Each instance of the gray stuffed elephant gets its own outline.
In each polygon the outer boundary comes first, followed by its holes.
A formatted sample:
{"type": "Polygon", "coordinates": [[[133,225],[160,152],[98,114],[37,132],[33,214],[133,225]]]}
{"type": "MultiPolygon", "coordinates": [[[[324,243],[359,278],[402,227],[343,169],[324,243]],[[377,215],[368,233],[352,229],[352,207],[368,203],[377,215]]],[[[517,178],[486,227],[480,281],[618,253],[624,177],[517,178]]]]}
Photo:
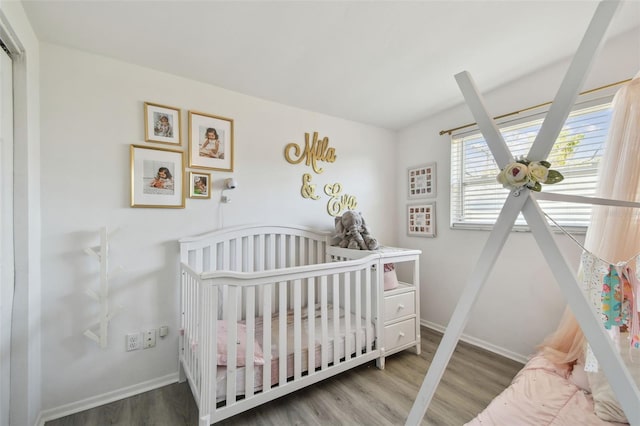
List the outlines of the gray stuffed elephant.
{"type": "Polygon", "coordinates": [[[343,248],[367,250],[376,250],[379,246],[377,240],[370,235],[369,229],[361,213],[351,210],[346,210],[342,216],[335,217],[335,227],[337,232],[334,237],[338,240],[332,245],[337,245],[343,248]]]}

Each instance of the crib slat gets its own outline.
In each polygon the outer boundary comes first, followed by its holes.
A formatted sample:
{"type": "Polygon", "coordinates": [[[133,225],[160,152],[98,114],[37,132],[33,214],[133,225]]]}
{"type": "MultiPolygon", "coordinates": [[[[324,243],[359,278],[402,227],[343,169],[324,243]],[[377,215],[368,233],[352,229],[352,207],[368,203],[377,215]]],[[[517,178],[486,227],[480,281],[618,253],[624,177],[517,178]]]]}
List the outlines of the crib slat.
{"type": "MultiPolygon", "coordinates": [[[[372,303],[371,278],[372,274],[377,272],[366,271],[365,276],[365,314],[366,336],[366,340],[367,344],[365,353],[367,353],[372,349],[369,342],[373,342],[373,337],[370,332],[372,321],[372,303]]],[[[378,333],[382,336],[382,330],[378,333]]],[[[378,314],[382,316],[382,313],[378,314]]],[[[376,343],[379,345],[382,343],[376,343]]]]}
{"type": "MultiPolygon", "coordinates": [[[[192,345],[198,343],[198,323],[200,312],[200,303],[198,303],[198,296],[200,296],[200,292],[201,290],[200,286],[194,286],[191,293],[191,306],[194,306],[195,315],[191,318],[191,333],[190,340],[189,344],[191,348],[191,358],[192,362],[196,369],[196,373],[198,374],[199,381],[201,378],[200,370],[200,366],[197,362],[197,359],[199,348],[192,345]]],[[[200,382],[198,384],[198,389],[202,389],[202,383],[200,382]]]]}
{"type": "Polygon", "coordinates": [[[227,339],[226,343],[227,353],[227,391],[226,396],[227,404],[233,404],[236,400],[237,354],[238,331],[237,329],[237,309],[239,288],[235,286],[229,286],[228,293],[228,311],[226,320],[227,326],[227,339]]]}
{"type": "Polygon", "coordinates": [[[296,257],[296,236],[291,236],[285,237],[288,239],[287,244],[287,253],[288,251],[287,257],[288,261],[286,265],[288,267],[290,267],[297,266],[296,257]]]}
{"type": "Polygon", "coordinates": [[[316,245],[318,246],[317,255],[318,253],[317,262],[317,263],[321,263],[325,262],[326,246],[326,242],[324,241],[316,241],[316,245]]]}
{"type": "Polygon", "coordinates": [[[254,260],[255,256],[254,237],[246,237],[246,244],[245,248],[246,254],[244,257],[246,263],[244,271],[249,272],[254,272],[255,270],[254,260]]]}
{"type": "Polygon", "coordinates": [[[267,264],[266,269],[271,270],[276,268],[276,236],[273,234],[269,234],[267,250],[267,264]]]}
{"type": "Polygon", "coordinates": [[[271,376],[272,354],[271,350],[272,346],[272,336],[271,332],[272,326],[271,316],[272,308],[272,284],[266,284],[264,290],[262,308],[263,332],[263,340],[262,345],[265,362],[263,370],[263,392],[269,390],[271,387],[271,376]]]}
{"type": "Polygon", "coordinates": [[[265,268],[265,262],[267,258],[268,254],[265,249],[265,238],[264,234],[259,234],[261,235],[256,236],[255,241],[256,240],[254,249],[256,258],[254,270],[257,271],[263,271],[265,268]]]}
{"type": "Polygon", "coordinates": [[[315,311],[315,291],[314,286],[315,282],[315,278],[307,278],[307,309],[308,339],[307,343],[308,353],[308,374],[310,375],[314,373],[315,369],[315,311]]]}
{"type": "Polygon", "coordinates": [[[301,306],[302,302],[301,297],[301,280],[294,280],[293,283],[294,317],[294,377],[296,381],[302,376],[302,343],[301,306]]]}
{"type": "Polygon", "coordinates": [[[222,242],[222,249],[221,253],[222,259],[222,270],[230,270],[231,267],[230,262],[230,240],[226,240],[222,242]]]}
{"type": "Polygon", "coordinates": [[[344,281],[343,285],[344,289],[344,301],[343,305],[344,307],[345,341],[344,343],[345,347],[345,360],[349,360],[351,357],[351,344],[352,340],[351,333],[351,312],[350,297],[351,287],[350,283],[351,273],[344,273],[344,281]]]}
{"type": "Polygon", "coordinates": [[[208,364],[211,365],[211,371],[209,375],[205,375],[203,376],[207,381],[212,382],[210,389],[210,401],[209,412],[214,412],[216,408],[215,404],[217,393],[217,362],[211,362],[211,360],[216,360],[218,335],[217,331],[219,298],[219,294],[218,287],[209,286],[210,295],[207,299],[211,300],[211,304],[208,308],[211,313],[207,319],[205,327],[206,332],[211,336],[210,340],[207,345],[209,349],[206,360],[209,360],[208,364]]]}
{"type": "Polygon", "coordinates": [[[286,236],[284,235],[281,235],[277,236],[278,245],[277,249],[278,257],[277,267],[282,268],[286,267],[286,260],[287,262],[286,254],[286,236]]]}
{"type": "Polygon", "coordinates": [[[339,355],[338,341],[340,320],[339,310],[340,306],[340,297],[339,290],[340,274],[332,274],[333,286],[333,298],[332,302],[333,308],[333,316],[334,320],[333,329],[333,359],[334,365],[339,363],[340,356],[339,355]]]}
{"type": "Polygon", "coordinates": [[[242,271],[243,269],[242,243],[242,237],[233,239],[233,253],[234,253],[232,266],[232,270],[237,271],[242,271]]]}
{"type": "Polygon", "coordinates": [[[203,271],[203,250],[197,250],[195,253],[195,257],[194,261],[195,261],[194,269],[199,272],[203,271]]]}
{"type": "Polygon", "coordinates": [[[209,246],[209,259],[211,270],[211,271],[215,271],[218,270],[218,266],[217,258],[218,254],[217,249],[217,244],[214,243],[209,246]]]}
{"type": "MultiPolygon", "coordinates": [[[[200,299],[202,301],[203,317],[205,323],[200,325],[200,334],[199,338],[196,342],[197,350],[200,354],[198,359],[205,360],[215,359],[212,354],[215,353],[212,348],[217,337],[217,330],[210,325],[215,323],[213,317],[215,310],[210,306],[212,301],[216,301],[216,292],[211,290],[212,286],[206,286],[201,290],[200,299]]],[[[200,399],[201,403],[200,410],[205,413],[212,413],[216,406],[211,402],[215,400],[216,385],[215,378],[217,367],[215,362],[205,362],[201,367],[202,374],[203,378],[200,384],[200,399]]]]}
{"type": "MultiPolygon", "coordinates": [[[[265,265],[264,263],[266,259],[265,248],[265,241],[264,236],[265,235],[261,234],[256,237],[252,239],[257,241],[254,247],[254,251],[256,259],[254,263],[254,270],[257,272],[263,271],[265,265]]],[[[258,291],[258,300],[264,300],[264,286],[259,286],[258,291]]],[[[258,307],[257,315],[262,315],[263,313],[264,305],[260,304],[258,307]]]]}
{"type": "Polygon", "coordinates": [[[279,335],[278,339],[279,371],[279,384],[282,385],[286,383],[287,369],[287,290],[287,282],[279,282],[279,302],[278,306],[279,314],[279,335]]]}
{"type": "Polygon", "coordinates": [[[246,314],[246,333],[245,376],[245,394],[247,398],[254,394],[254,367],[255,351],[256,349],[254,344],[255,338],[255,287],[250,287],[245,290],[246,294],[246,299],[245,303],[246,307],[245,311],[250,314],[246,314]]]}
{"type": "Polygon", "coordinates": [[[316,262],[317,256],[315,248],[315,241],[309,238],[306,240],[308,249],[307,252],[307,257],[306,264],[314,264],[318,262],[316,262]]]}
{"type": "Polygon", "coordinates": [[[321,340],[322,366],[322,370],[326,369],[328,366],[328,305],[327,282],[327,278],[324,274],[321,278],[320,292],[321,304],[321,323],[322,333],[321,340]]]}
{"type": "MultiPolygon", "coordinates": [[[[192,288],[191,297],[191,306],[197,307],[194,310],[194,314],[192,317],[190,332],[190,340],[189,344],[193,343],[193,342],[197,343],[198,335],[198,328],[197,326],[199,318],[199,310],[200,304],[198,303],[198,299],[200,295],[200,285],[196,285],[192,288]]],[[[200,378],[201,380],[200,367],[197,361],[197,356],[198,348],[191,347],[191,355],[192,365],[194,365],[195,371],[198,377],[198,389],[201,389],[201,385],[200,378]]]]}
{"type": "MultiPolygon", "coordinates": [[[[285,267],[292,267],[296,266],[296,254],[295,249],[296,237],[292,235],[293,236],[283,236],[286,241],[285,249],[286,255],[286,260],[285,267]]],[[[291,281],[289,284],[289,290],[288,288],[289,295],[294,295],[294,290],[295,282],[291,281]]],[[[289,296],[289,309],[294,309],[294,300],[289,296]]]]}
{"type": "Polygon", "coordinates": [[[357,271],[355,274],[355,282],[354,286],[355,292],[354,296],[355,300],[355,315],[356,339],[355,337],[356,346],[355,348],[356,356],[359,356],[362,352],[363,343],[362,342],[362,332],[361,334],[362,327],[361,318],[362,314],[361,283],[361,271],[357,271]]]}

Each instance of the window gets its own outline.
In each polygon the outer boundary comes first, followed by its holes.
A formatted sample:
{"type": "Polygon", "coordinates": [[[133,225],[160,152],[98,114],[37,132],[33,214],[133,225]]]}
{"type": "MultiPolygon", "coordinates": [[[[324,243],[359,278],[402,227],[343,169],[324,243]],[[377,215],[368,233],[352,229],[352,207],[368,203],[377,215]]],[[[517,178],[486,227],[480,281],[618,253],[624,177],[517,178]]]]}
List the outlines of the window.
{"type": "MultiPolygon", "coordinates": [[[[496,181],[499,169],[481,133],[477,130],[452,136],[451,153],[451,228],[490,229],[495,222],[509,192],[496,181]]],[[[609,127],[611,111],[610,97],[605,104],[577,107],[569,116],[548,158],[552,168],[563,174],[565,179],[558,184],[544,185],[542,191],[585,196],[594,196],[599,163],[609,127]]],[[[517,123],[512,122],[499,126],[502,136],[514,157],[526,156],[542,124],[544,113],[521,120],[517,123]]],[[[539,200],[539,205],[557,224],[575,231],[584,230],[590,221],[591,205],[539,200]]],[[[521,213],[516,222],[516,229],[526,229],[526,222],[521,213]]]]}

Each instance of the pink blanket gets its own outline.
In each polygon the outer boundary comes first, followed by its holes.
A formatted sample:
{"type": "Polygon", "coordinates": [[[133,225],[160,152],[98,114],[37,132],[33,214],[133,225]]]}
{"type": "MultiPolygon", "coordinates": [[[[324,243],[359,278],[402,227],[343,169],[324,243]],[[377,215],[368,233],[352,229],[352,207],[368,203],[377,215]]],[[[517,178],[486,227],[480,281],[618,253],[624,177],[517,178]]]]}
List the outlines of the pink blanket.
{"type": "Polygon", "coordinates": [[[590,394],[579,387],[569,379],[569,369],[556,366],[540,354],[529,361],[513,380],[511,385],[493,400],[477,417],[467,424],[471,426],[490,425],[557,425],[608,425],[621,424],[603,421],[594,414],[593,401],[590,394]]]}

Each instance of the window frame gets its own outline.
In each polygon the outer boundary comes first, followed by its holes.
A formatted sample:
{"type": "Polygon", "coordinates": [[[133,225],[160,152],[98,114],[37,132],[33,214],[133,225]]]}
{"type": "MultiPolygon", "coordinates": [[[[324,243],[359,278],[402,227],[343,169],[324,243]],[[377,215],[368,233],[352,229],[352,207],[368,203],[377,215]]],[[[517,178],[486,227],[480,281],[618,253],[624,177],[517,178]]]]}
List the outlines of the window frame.
{"type": "MultiPolygon", "coordinates": [[[[449,227],[453,230],[472,230],[491,231],[494,226],[501,208],[498,209],[498,213],[491,219],[491,223],[474,223],[455,220],[454,215],[463,209],[457,205],[461,205],[464,198],[464,191],[465,183],[462,177],[463,171],[459,170],[463,162],[459,159],[454,164],[454,144],[458,140],[472,136],[478,135],[484,138],[475,122],[472,126],[451,132],[450,139],[452,146],[450,151],[449,220],[449,227]],[[454,171],[460,174],[459,178],[454,178],[454,171]],[[456,190],[460,195],[456,196],[456,190]]],[[[549,109],[549,105],[527,114],[519,114],[514,118],[510,115],[503,116],[502,120],[496,120],[496,124],[501,133],[504,128],[510,128],[544,119],[549,109]]],[[[571,108],[571,114],[576,111],[603,106],[610,110],[615,92],[585,96],[571,108]]],[[[529,232],[530,228],[520,213],[512,229],[513,232],[529,232]]],[[[589,225],[562,225],[564,231],[579,234],[584,234],[589,225]]],[[[499,171],[497,167],[493,176],[483,178],[487,183],[494,182],[499,171]]],[[[560,231],[555,223],[549,220],[549,224],[556,233],[560,231]]],[[[606,143],[609,126],[603,139],[606,143]]],[[[463,156],[463,150],[459,149],[458,156],[463,156]]],[[[543,192],[551,187],[543,185],[543,192]]],[[[595,169],[595,177],[597,177],[598,168],[595,169]]],[[[504,189],[506,198],[508,189],[504,189]]],[[[550,200],[545,203],[556,203],[550,200]]],[[[553,170],[557,168],[552,164],[553,170]]],[[[588,176],[593,176],[592,171],[588,176]]],[[[488,151],[490,151],[488,145],[486,145],[488,151]]],[[[573,172],[577,173],[578,168],[573,172]]]]}

